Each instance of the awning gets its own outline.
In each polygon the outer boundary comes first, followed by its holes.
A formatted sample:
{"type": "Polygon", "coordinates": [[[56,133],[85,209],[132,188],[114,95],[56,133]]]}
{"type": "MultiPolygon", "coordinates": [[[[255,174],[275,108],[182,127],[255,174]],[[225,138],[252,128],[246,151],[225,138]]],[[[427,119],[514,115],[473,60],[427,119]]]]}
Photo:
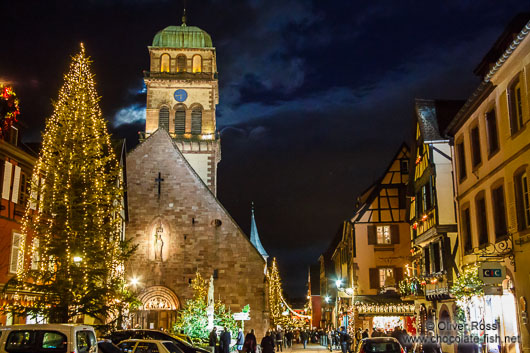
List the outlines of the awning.
{"type": "Polygon", "coordinates": [[[358,295],[354,297],[354,307],[359,315],[370,316],[410,316],[414,315],[415,306],[413,301],[403,301],[400,297],[396,296],[374,295],[358,295]]]}

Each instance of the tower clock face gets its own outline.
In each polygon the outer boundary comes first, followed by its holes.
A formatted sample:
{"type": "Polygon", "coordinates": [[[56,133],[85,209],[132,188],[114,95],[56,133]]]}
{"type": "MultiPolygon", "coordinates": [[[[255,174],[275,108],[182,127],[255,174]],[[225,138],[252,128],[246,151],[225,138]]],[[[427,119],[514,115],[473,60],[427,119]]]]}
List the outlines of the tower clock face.
{"type": "Polygon", "coordinates": [[[187,99],[188,95],[186,91],[183,89],[177,89],[174,93],[174,97],[177,102],[183,102],[187,99]]]}

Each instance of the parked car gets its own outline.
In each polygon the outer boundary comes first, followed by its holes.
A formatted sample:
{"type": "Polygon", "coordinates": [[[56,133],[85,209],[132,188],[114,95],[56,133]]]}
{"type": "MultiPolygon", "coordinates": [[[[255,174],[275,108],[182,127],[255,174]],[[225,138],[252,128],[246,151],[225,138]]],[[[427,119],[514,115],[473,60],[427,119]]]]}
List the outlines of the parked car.
{"type": "Polygon", "coordinates": [[[161,331],[156,330],[140,329],[131,329],[127,330],[123,330],[115,331],[104,337],[112,340],[113,344],[118,344],[124,340],[137,339],[149,339],[156,340],[169,341],[173,342],[185,353],[211,353],[210,351],[193,345],[184,340],[180,338],[161,331]]]}
{"type": "Polygon", "coordinates": [[[29,325],[19,325],[0,327],[0,353],[31,353],[47,351],[57,353],[99,353],[96,341],[96,335],[93,327],[85,325],[75,324],[33,324],[29,325]]]}
{"type": "Polygon", "coordinates": [[[405,353],[401,345],[398,340],[392,337],[375,337],[373,338],[366,338],[361,340],[358,345],[356,352],[359,353],[405,353]]]}
{"type": "Polygon", "coordinates": [[[120,342],[117,347],[124,353],[152,353],[156,352],[161,353],[183,353],[181,349],[172,341],[158,340],[143,340],[131,339],[120,342]]]}

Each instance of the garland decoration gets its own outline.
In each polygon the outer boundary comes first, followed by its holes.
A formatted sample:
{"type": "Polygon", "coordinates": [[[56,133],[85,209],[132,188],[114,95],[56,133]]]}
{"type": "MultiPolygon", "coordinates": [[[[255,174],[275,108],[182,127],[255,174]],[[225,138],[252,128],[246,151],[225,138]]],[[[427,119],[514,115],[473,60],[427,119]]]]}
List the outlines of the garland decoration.
{"type": "Polygon", "coordinates": [[[0,138],[4,139],[11,126],[18,121],[17,117],[20,113],[19,106],[19,101],[12,87],[0,83],[0,138]]]}

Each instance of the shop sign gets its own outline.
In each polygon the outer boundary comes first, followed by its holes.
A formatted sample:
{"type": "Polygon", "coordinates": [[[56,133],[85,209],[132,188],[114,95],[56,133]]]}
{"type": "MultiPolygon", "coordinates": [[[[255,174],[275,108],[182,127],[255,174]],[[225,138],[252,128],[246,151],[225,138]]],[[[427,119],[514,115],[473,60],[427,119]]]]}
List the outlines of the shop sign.
{"type": "Polygon", "coordinates": [[[234,313],[233,316],[234,320],[239,321],[245,321],[250,320],[250,317],[248,312],[237,312],[239,313],[234,313]]]}
{"type": "Polygon", "coordinates": [[[506,276],[506,267],[497,262],[485,262],[480,265],[479,270],[479,278],[486,284],[497,285],[501,285],[506,276]]]}

